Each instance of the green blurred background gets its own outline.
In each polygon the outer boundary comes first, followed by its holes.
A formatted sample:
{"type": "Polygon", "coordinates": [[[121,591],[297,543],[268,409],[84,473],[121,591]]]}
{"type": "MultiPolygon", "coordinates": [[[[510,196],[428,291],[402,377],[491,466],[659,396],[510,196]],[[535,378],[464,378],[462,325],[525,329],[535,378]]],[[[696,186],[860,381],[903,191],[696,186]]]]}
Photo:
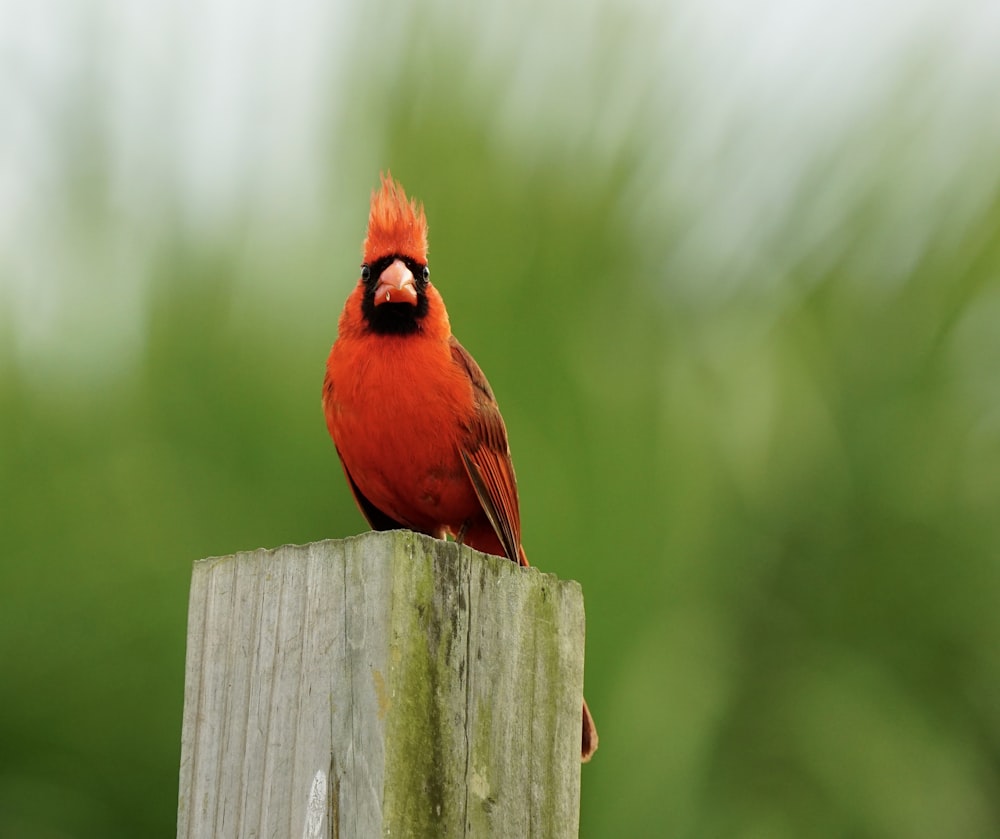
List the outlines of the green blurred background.
{"type": "Polygon", "coordinates": [[[192,560],[238,550],[350,535],[366,527],[350,500],[318,406],[323,367],[343,301],[356,279],[370,191],[385,167],[427,205],[433,271],[458,335],[490,377],[507,421],[522,495],[525,548],[536,566],[582,582],[588,610],[587,692],[603,745],[583,774],[582,837],[1000,837],[1000,50],[1000,13],[984,2],[643,2],[451,4],[70,2],[0,4],[0,837],[169,837],[175,824],[187,591],[192,560]]]}

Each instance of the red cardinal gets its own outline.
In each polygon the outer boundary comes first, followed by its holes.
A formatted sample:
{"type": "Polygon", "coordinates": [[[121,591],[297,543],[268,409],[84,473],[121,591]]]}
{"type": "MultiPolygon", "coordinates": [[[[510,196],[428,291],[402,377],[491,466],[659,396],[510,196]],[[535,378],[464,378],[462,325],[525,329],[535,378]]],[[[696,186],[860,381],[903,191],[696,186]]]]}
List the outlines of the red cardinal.
{"type": "MultiPolygon", "coordinates": [[[[474,359],[451,333],[448,315],[442,298],[430,282],[427,261],[427,224],[422,206],[410,200],[391,176],[383,176],[380,190],[373,193],[360,278],[341,313],[338,337],[328,357],[322,400],[327,425],[358,506],[374,530],[406,528],[440,538],[448,535],[479,550],[528,565],[521,541],[517,488],[505,426],[491,387],[474,359]]],[[[590,713],[583,702],[582,760],[589,761],[599,742],[590,713]]]]}

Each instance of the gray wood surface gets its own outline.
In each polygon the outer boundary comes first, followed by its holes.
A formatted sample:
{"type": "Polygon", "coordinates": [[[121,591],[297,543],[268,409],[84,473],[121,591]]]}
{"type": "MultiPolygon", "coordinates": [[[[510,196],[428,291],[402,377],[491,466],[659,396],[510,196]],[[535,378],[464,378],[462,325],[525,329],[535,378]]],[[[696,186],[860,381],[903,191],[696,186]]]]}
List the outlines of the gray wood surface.
{"type": "Polygon", "coordinates": [[[583,600],[578,585],[449,543],[401,530],[203,560],[195,564],[191,588],[177,837],[207,839],[230,837],[574,837],[578,835],[580,776],[579,748],[584,646],[583,600]]]}

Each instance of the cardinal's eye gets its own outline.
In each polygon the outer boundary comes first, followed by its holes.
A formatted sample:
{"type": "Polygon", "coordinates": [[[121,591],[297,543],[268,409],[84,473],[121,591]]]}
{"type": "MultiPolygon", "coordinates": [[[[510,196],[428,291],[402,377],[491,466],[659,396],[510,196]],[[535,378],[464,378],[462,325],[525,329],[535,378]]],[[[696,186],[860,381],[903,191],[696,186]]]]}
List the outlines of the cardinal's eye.
{"type": "Polygon", "coordinates": [[[429,280],[430,274],[429,267],[424,266],[422,270],[422,277],[425,282],[429,280]]]}
{"type": "Polygon", "coordinates": [[[370,268],[368,264],[362,264],[361,269],[361,277],[362,281],[366,282],[370,279],[371,273],[370,268]]]}

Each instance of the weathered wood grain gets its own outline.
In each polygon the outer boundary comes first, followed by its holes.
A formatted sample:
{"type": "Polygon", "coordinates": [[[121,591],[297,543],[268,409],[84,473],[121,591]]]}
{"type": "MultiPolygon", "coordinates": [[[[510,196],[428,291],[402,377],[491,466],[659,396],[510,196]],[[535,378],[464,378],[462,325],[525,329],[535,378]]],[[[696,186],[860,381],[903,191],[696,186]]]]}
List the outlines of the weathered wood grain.
{"type": "Polygon", "coordinates": [[[584,641],[583,601],[579,586],[467,548],[402,531],[206,559],[195,564],[191,590],[177,837],[202,839],[232,837],[575,837],[578,833],[580,774],[579,747],[584,641]]]}

